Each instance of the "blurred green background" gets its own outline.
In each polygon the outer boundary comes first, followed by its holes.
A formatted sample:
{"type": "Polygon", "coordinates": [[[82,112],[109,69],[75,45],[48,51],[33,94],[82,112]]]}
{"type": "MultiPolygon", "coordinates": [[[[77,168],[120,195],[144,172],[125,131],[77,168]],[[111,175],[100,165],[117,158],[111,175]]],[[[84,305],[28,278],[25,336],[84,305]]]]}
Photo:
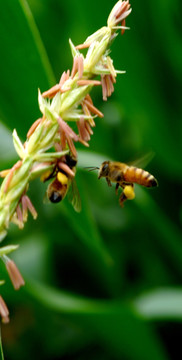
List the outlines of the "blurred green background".
{"type": "MultiPolygon", "coordinates": [[[[46,188],[38,179],[30,184],[29,194],[39,214],[36,223],[30,218],[23,231],[19,231],[15,226],[11,226],[4,244],[20,244],[20,248],[13,257],[26,280],[26,286],[18,292],[14,291],[1,263],[1,277],[7,280],[1,291],[11,311],[11,323],[2,327],[3,344],[6,359],[53,359],[155,360],[182,359],[181,342],[182,330],[182,239],[180,230],[182,218],[181,196],[181,131],[182,49],[181,2],[165,0],[152,1],[130,0],[133,10],[126,23],[131,29],[122,36],[118,36],[112,47],[112,56],[116,68],[127,71],[125,75],[118,76],[113,96],[103,103],[100,87],[93,90],[92,96],[95,104],[105,115],[103,119],[96,119],[96,128],[88,149],[79,148],[79,166],[77,174],[77,181],[82,201],[82,212],[77,215],[66,200],[60,205],[42,204],[46,188]],[[133,160],[152,150],[156,155],[146,168],[159,180],[158,189],[148,190],[136,186],[136,200],[126,203],[124,209],[120,209],[114,188],[108,188],[104,179],[98,181],[96,174],[83,171],[84,166],[99,166],[103,160],[112,159],[125,162],[133,160]]],[[[58,80],[63,71],[73,66],[68,41],[70,37],[75,44],[82,43],[86,37],[105,24],[109,13],[116,1],[91,1],[31,0],[1,1],[0,22],[0,70],[0,170],[12,166],[17,159],[12,143],[11,132],[15,127],[23,141],[32,122],[40,116],[37,100],[37,89],[45,91],[58,80]]]]}

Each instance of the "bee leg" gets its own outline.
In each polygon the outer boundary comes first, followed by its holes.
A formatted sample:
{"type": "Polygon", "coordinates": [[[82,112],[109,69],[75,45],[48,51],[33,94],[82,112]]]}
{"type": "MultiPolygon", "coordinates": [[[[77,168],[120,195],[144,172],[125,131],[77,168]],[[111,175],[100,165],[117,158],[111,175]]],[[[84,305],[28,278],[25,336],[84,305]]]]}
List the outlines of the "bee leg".
{"type": "Polygon", "coordinates": [[[109,187],[113,186],[112,185],[110,180],[106,177],[106,180],[109,187]]]}
{"type": "Polygon", "coordinates": [[[118,193],[119,183],[117,183],[116,185],[115,192],[117,196],[118,193]]]}
{"type": "Polygon", "coordinates": [[[122,192],[122,193],[119,198],[119,203],[121,207],[124,207],[124,201],[128,200],[127,199],[126,195],[122,192]]]}
{"type": "Polygon", "coordinates": [[[47,181],[55,176],[55,169],[52,170],[54,171],[49,171],[49,170],[44,173],[41,177],[42,178],[40,178],[42,182],[46,182],[47,181]]]}

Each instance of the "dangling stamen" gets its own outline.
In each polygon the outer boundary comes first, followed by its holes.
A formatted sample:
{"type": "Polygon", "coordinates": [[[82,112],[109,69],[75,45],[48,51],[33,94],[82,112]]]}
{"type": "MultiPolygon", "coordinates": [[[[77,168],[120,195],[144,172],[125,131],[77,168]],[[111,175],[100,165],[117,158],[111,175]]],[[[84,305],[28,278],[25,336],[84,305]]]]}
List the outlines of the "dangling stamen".
{"type": "Polygon", "coordinates": [[[78,68],[78,56],[75,56],[73,61],[73,65],[71,73],[71,77],[73,80],[73,78],[77,72],[78,68]]]}
{"type": "Polygon", "coordinates": [[[7,270],[12,283],[16,291],[17,290],[26,283],[24,281],[24,280],[17,267],[15,263],[6,256],[4,256],[5,263],[6,267],[7,270]]]}
{"type": "Polygon", "coordinates": [[[96,80],[92,80],[82,79],[84,80],[79,80],[77,81],[77,85],[80,86],[92,85],[97,86],[101,85],[101,81],[96,80]]]}
{"type": "Polygon", "coordinates": [[[4,187],[4,192],[5,194],[7,190],[12,179],[14,172],[15,171],[21,167],[22,163],[22,161],[20,160],[10,169],[8,177],[6,181],[6,183],[4,187]]]}
{"type": "Polygon", "coordinates": [[[29,210],[32,215],[34,219],[36,219],[38,215],[37,212],[34,207],[30,199],[27,195],[23,195],[22,198],[22,203],[23,215],[23,219],[24,217],[26,222],[27,216],[27,209],[29,210]]]}
{"type": "Polygon", "coordinates": [[[93,135],[93,131],[90,126],[89,122],[86,120],[85,121],[85,128],[86,128],[88,133],[91,135],[93,135]]]}
{"type": "Polygon", "coordinates": [[[103,100],[103,101],[107,101],[107,88],[106,84],[105,77],[104,75],[101,75],[102,92],[103,100]]]}
{"type": "Polygon", "coordinates": [[[95,123],[91,114],[87,106],[84,101],[81,103],[81,104],[84,114],[88,116],[90,118],[86,120],[90,123],[90,124],[93,128],[95,125],[95,123]]]}
{"type": "Polygon", "coordinates": [[[32,125],[29,130],[27,134],[27,138],[29,138],[33,133],[39,124],[41,123],[42,119],[43,118],[40,118],[36,120],[32,125]]]}
{"type": "Polygon", "coordinates": [[[95,114],[99,117],[101,118],[104,117],[104,114],[100,111],[93,105],[88,101],[84,99],[84,102],[90,111],[95,114]]]}
{"type": "Polygon", "coordinates": [[[19,204],[16,209],[17,221],[18,219],[18,225],[20,229],[23,229],[24,226],[23,217],[22,211],[19,204]]]}
{"type": "Polygon", "coordinates": [[[42,93],[42,97],[44,98],[48,98],[47,97],[51,99],[52,98],[61,90],[61,88],[59,84],[57,84],[55,85],[48,90],[42,93]]]}
{"type": "Polygon", "coordinates": [[[84,60],[82,55],[81,54],[78,58],[78,75],[79,79],[81,79],[83,75],[84,67],[84,60]]]}
{"type": "Polygon", "coordinates": [[[56,142],[54,146],[55,146],[55,150],[58,152],[61,152],[63,149],[62,144],[61,144],[57,142],[56,142]]]}
{"type": "Polygon", "coordinates": [[[8,323],[9,321],[9,311],[1,295],[0,296],[0,315],[2,318],[2,322],[4,323],[8,323]]]}
{"type": "Polygon", "coordinates": [[[66,137],[67,137],[67,136],[71,138],[75,141],[78,141],[78,135],[76,134],[75,133],[69,125],[59,116],[57,119],[60,129],[64,132],[66,137]]]}
{"type": "Polygon", "coordinates": [[[69,79],[70,74],[70,70],[68,68],[67,72],[64,71],[60,79],[59,84],[61,93],[63,93],[70,90],[71,89],[70,87],[64,88],[63,87],[64,83],[69,79]]]}
{"type": "MultiPolygon", "coordinates": [[[[70,149],[70,150],[75,158],[77,158],[77,153],[73,140],[70,138],[72,137],[70,137],[65,134],[66,135],[66,139],[69,147],[70,149]]],[[[77,136],[77,142],[79,140],[77,136]]]]}
{"type": "Polygon", "coordinates": [[[83,43],[85,44],[80,44],[76,46],[76,49],[80,50],[83,49],[87,48],[93,43],[83,43]]]}
{"type": "Polygon", "coordinates": [[[70,176],[73,177],[75,176],[75,173],[71,170],[69,166],[63,162],[59,161],[61,162],[58,162],[58,166],[60,170],[62,170],[70,176]]]}
{"type": "MultiPolygon", "coordinates": [[[[125,26],[126,24],[126,20],[124,18],[121,23],[121,27],[126,27],[125,26]]],[[[124,29],[121,28],[121,35],[123,35],[125,31],[125,29],[123,28],[124,29]]]]}
{"type": "Polygon", "coordinates": [[[80,119],[77,123],[77,125],[79,132],[80,138],[87,142],[88,141],[90,140],[90,135],[85,125],[86,125],[86,122],[83,117],[80,117],[80,119]]]}
{"type": "Polygon", "coordinates": [[[66,148],[66,137],[64,131],[61,131],[60,129],[60,140],[61,146],[63,150],[66,148]]]}
{"type": "Polygon", "coordinates": [[[91,97],[88,93],[85,97],[85,100],[89,101],[93,106],[93,102],[91,97]]]}

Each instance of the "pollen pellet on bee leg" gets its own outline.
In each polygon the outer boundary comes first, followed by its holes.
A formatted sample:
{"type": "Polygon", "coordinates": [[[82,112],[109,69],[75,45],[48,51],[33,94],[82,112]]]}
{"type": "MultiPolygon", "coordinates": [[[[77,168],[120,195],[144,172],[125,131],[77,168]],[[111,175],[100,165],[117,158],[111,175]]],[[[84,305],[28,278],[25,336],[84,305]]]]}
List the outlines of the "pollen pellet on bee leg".
{"type": "Polygon", "coordinates": [[[62,172],[58,172],[57,175],[57,179],[61,184],[66,185],[67,185],[68,181],[68,177],[64,174],[62,172]]]}
{"type": "Polygon", "coordinates": [[[129,201],[130,200],[131,200],[135,198],[135,194],[133,186],[129,185],[126,185],[123,191],[123,192],[129,201]]]}

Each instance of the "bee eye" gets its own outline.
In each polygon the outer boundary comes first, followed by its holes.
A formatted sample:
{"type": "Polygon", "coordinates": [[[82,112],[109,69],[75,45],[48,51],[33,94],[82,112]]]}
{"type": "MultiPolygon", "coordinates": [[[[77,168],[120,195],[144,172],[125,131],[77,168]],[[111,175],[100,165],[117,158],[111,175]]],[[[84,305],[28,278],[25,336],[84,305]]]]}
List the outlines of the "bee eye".
{"type": "Polygon", "coordinates": [[[102,169],[102,171],[106,171],[108,168],[108,164],[105,164],[102,169]]]}

